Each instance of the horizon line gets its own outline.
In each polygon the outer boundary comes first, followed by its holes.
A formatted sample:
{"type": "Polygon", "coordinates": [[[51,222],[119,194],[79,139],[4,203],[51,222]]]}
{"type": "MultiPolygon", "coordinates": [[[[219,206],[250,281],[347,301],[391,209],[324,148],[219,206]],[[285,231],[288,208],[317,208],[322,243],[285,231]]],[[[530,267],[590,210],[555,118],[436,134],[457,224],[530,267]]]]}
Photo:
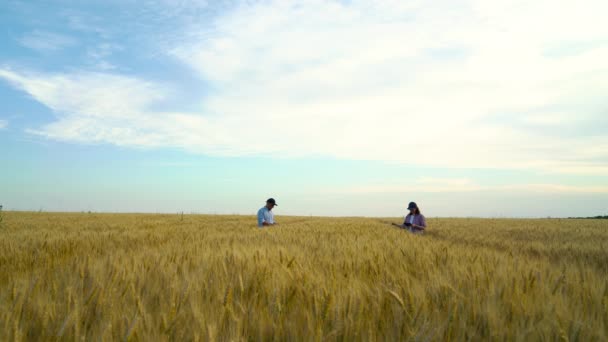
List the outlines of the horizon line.
{"type": "MultiPolygon", "coordinates": [[[[119,215],[169,215],[214,216],[255,216],[254,212],[251,214],[235,213],[231,214],[225,213],[209,213],[180,211],[176,212],[166,212],[156,211],[152,212],[134,211],[101,211],[83,210],[75,211],[53,210],[34,210],[4,209],[0,212],[6,213],[10,212],[19,213],[30,213],[69,214],[88,214],[119,215]]],[[[452,218],[463,219],[601,219],[601,217],[608,217],[608,214],[600,214],[592,216],[503,216],[425,216],[431,219],[448,219],[452,218]]],[[[346,215],[316,215],[310,214],[306,215],[298,214],[288,214],[284,215],[277,215],[280,217],[299,217],[322,218],[368,218],[372,219],[379,218],[399,218],[404,216],[368,216],[346,215]]]]}

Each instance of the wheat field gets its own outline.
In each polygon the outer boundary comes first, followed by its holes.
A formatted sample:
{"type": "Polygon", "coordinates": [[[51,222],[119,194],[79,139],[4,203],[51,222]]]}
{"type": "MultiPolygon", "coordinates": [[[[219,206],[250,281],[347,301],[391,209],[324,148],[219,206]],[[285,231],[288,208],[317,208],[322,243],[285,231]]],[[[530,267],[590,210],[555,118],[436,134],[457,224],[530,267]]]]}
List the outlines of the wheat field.
{"type": "Polygon", "coordinates": [[[418,237],[371,218],[280,217],[281,226],[259,230],[253,216],[5,212],[0,227],[0,340],[132,341],[267,340],[344,341],[362,340],[421,341],[533,340],[600,341],[608,340],[608,220],[429,219],[429,231],[418,237]]]}

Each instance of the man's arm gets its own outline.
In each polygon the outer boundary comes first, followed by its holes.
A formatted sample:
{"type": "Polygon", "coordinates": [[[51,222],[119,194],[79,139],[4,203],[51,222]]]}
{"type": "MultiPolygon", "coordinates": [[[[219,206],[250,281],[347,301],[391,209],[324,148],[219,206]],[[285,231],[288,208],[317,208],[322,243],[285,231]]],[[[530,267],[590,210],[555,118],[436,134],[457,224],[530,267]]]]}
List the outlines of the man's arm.
{"type": "Polygon", "coordinates": [[[266,226],[268,225],[264,220],[264,215],[263,210],[260,209],[257,214],[258,227],[266,226]]]}

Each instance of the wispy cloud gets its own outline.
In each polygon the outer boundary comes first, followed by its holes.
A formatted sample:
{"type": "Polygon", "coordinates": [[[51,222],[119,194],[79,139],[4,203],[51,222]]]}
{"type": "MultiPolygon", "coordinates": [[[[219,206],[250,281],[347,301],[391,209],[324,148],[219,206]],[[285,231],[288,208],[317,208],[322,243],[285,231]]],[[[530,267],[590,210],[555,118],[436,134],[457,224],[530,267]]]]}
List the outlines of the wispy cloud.
{"type": "Polygon", "coordinates": [[[58,120],[40,129],[29,129],[31,133],[39,134],[55,139],[82,142],[104,143],[148,147],[165,145],[171,138],[161,133],[168,133],[162,128],[169,118],[161,113],[156,118],[151,112],[144,112],[150,104],[163,99],[166,91],[160,86],[124,76],[99,73],[81,73],[70,75],[59,75],[19,74],[9,70],[0,70],[0,77],[4,78],[59,114],[58,120]]]}
{"type": "Polygon", "coordinates": [[[407,184],[375,184],[342,188],[324,189],[323,191],[327,193],[356,194],[385,193],[444,193],[493,192],[527,194],[534,193],[557,194],[608,194],[608,186],[587,186],[545,183],[531,183],[500,185],[481,185],[470,179],[464,178],[460,179],[442,178],[421,178],[407,184]]]}
{"type": "Polygon", "coordinates": [[[229,155],[234,152],[224,148],[232,145],[226,131],[230,127],[220,127],[221,122],[198,115],[175,112],[155,111],[151,108],[171,95],[171,90],[160,85],[130,77],[105,73],[46,74],[20,73],[5,69],[0,69],[0,77],[7,80],[53,110],[59,115],[57,120],[39,129],[29,129],[28,132],[53,139],[86,143],[111,143],[116,145],[148,148],[173,146],[196,152],[203,152],[216,155],[229,155]],[[64,94],[78,94],[73,96],[68,96],[64,94]]]}
{"type": "Polygon", "coordinates": [[[0,75],[58,113],[58,121],[32,131],[56,139],[84,142],[101,142],[139,147],[172,146],[199,153],[236,156],[253,154],[279,157],[326,156],[348,159],[378,160],[445,167],[526,168],[555,172],[600,173],[608,171],[608,134],[583,128],[608,123],[605,114],[608,72],[608,46],[602,43],[608,35],[608,26],[600,24],[608,5],[605,1],[564,1],[558,6],[549,1],[466,1],[458,3],[360,1],[349,2],[327,1],[288,2],[270,1],[239,4],[210,22],[184,20],[167,54],[195,72],[209,91],[201,95],[200,111],[184,113],[157,110],[159,102],[171,97],[176,90],[137,77],[115,74],[89,73],[56,74],[2,69],[0,75]],[[547,57],[547,47],[583,39],[590,42],[583,50],[547,57]],[[542,129],[517,127],[519,121],[542,129]],[[508,116],[508,121],[492,120],[497,116],[508,116]]]}
{"type": "Polygon", "coordinates": [[[114,52],[118,51],[123,50],[123,47],[117,44],[105,42],[97,45],[88,49],[87,54],[88,62],[96,68],[100,70],[105,71],[113,70],[118,67],[107,60],[114,52]]]}
{"type": "Polygon", "coordinates": [[[5,120],[0,119],[0,130],[5,129],[8,127],[8,122],[9,121],[5,120]]]}
{"type": "MultiPolygon", "coordinates": [[[[65,9],[60,12],[61,19],[63,20],[68,28],[74,31],[90,34],[95,34],[104,39],[110,38],[112,30],[116,29],[116,27],[108,25],[98,13],[94,13],[71,9],[65,9]]],[[[117,15],[119,13],[112,13],[113,15],[117,15]]]]}
{"type": "Polygon", "coordinates": [[[35,30],[24,35],[19,38],[18,41],[21,45],[31,49],[44,52],[47,51],[57,51],[74,45],[78,42],[73,38],[69,36],[57,33],[45,31],[35,30]]]}

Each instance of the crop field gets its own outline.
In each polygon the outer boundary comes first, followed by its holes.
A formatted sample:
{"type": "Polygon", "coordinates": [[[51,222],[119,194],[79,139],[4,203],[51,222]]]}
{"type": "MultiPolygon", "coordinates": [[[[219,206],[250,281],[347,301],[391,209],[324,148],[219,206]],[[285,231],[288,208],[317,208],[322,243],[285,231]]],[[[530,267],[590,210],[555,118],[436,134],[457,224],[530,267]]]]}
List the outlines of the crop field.
{"type": "Polygon", "coordinates": [[[371,218],[277,217],[281,225],[261,230],[256,227],[254,216],[5,212],[0,227],[0,340],[132,341],[265,340],[348,341],[359,340],[424,341],[529,340],[608,341],[608,220],[522,219],[428,219],[429,231],[418,237],[371,218]]]}

